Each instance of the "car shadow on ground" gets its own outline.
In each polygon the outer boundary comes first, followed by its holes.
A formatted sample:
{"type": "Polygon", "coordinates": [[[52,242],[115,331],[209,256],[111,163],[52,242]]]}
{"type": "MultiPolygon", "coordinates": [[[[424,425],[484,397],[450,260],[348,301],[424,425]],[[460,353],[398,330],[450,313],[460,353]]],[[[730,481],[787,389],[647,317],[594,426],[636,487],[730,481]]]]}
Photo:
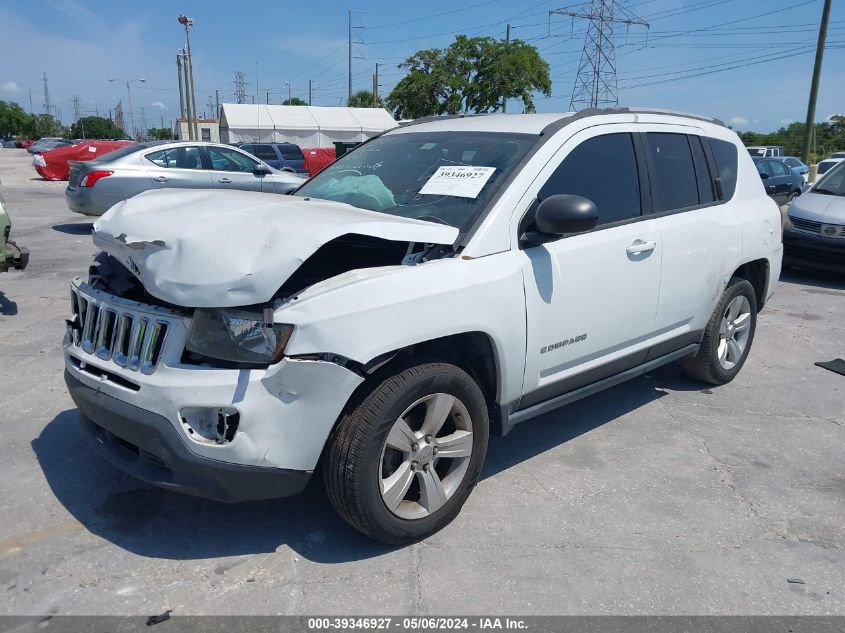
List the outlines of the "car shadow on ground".
{"type": "Polygon", "coordinates": [[[55,231],[75,235],[87,235],[91,233],[93,229],[93,222],[82,222],[80,223],[66,223],[53,225],[51,228],[55,231]]]}
{"type": "Polygon", "coordinates": [[[787,283],[811,286],[803,291],[812,293],[815,288],[839,290],[845,290],[845,278],[840,274],[807,268],[803,268],[791,266],[789,268],[782,271],[779,281],[783,283],[787,283]]]}
{"type": "Polygon", "coordinates": [[[0,315],[8,316],[12,316],[17,315],[18,311],[17,303],[7,298],[5,294],[0,290],[0,315]]]}
{"type": "MultiPolygon", "coordinates": [[[[398,549],[375,543],[355,531],[337,516],[323,491],[322,483],[316,475],[301,495],[284,499],[228,505],[176,494],[146,485],[123,473],[95,455],[76,430],[77,410],[65,410],[49,423],[31,444],[48,483],[59,502],[87,529],[123,549],[145,557],[180,560],[202,559],[272,552],[285,544],[304,558],[319,563],[336,563],[371,558],[398,549]]],[[[664,395],[663,389],[698,390],[703,386],[683,377],[677,367],[669,367],[544,415],[514,428],[506,438],[492,438],[482,479],[486,479],[601,426],[664,395]]]]}

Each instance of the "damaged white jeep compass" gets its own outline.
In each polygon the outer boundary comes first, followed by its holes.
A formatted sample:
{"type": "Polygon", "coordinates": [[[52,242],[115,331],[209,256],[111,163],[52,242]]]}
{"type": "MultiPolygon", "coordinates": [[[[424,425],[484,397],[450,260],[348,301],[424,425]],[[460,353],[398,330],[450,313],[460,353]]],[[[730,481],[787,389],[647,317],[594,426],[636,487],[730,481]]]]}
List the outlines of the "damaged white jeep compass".
{"type": "Polygon", "coordinates": [[[387,543],[406,543],[430,534],[454,519],[480,476],[490,433],[506,434],[512,425],[678,359],[693,377],[718,385],[732,380],[746,360],[754,337],[757,314],[772,293],[781,268],[781,220],[738,136],[715,120],[666,112],[622,109],[563,114],[501,115],[433,119],[391,130],[339,159],[287,198],[247,192],[168,190],[144,193],[115,206],[94,224],[93,238],[100,250],[87,281],[73,280],[65,352],[67,386],[80,412],[81,426],[101,455],[138,478],[171,490],[229,502],[278,497],[299,493],[319,466],[334,507],[355,529],[387,543]]]}

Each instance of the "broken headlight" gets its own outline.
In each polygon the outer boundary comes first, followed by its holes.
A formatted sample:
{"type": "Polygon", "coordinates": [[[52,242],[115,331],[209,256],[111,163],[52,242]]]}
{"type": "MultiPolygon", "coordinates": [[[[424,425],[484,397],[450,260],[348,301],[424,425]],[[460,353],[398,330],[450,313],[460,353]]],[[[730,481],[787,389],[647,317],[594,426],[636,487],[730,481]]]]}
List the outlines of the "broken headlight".
{"type": "Polygon", "coordinates": [[[187,350],[209,358],[233,362],[267,365],[277,362],[282,358],[285,346],[293,330],[293,325],[272,323],[272,311],[265,315],[233,310],[209,309],[197,309],[194,314],[191,328],[186,346],[187,350]]]}

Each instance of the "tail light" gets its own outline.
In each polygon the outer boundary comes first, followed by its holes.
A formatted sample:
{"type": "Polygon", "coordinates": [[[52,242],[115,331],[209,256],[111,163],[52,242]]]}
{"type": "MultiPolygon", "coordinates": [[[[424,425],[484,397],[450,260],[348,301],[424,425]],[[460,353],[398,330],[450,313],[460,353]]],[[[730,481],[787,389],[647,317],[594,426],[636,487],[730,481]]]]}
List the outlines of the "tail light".
{"type": "Polygon", "coordinates": [[[109,176],[113,174],[113,171],[101,170],[98,170],[87,173],[80,182],[79,187],[92,187],[101,179],[109,176]]]}

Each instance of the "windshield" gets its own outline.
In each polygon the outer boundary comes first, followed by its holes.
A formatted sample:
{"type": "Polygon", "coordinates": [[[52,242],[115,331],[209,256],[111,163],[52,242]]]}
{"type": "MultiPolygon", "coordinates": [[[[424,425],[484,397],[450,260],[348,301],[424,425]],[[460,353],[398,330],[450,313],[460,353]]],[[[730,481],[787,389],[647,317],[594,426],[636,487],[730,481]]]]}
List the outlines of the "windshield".
{"type": "Polygon", "coordinates": [[[845,162],[840,162],[828,170],[824,177],[817,181],[811,190],[820,193],[830,193],[838,195],[845,195],[845,162]]]}
{"type": "Polygon", "coordinates": [[[409,218],[415,218],[443,223],[465,230],[484,208],[537,139],[536,135],[468,131],[469,132],[416,132],[387,134],[360,146],[320,172],[298,190],[295,195],[346,203],[361,208],[409,218]]]}
{"type": "Polygon", "coordinates": [[[747,148],[748,153],[752,156],[765,156],[766,152],[765,148],[747,148]]]}

